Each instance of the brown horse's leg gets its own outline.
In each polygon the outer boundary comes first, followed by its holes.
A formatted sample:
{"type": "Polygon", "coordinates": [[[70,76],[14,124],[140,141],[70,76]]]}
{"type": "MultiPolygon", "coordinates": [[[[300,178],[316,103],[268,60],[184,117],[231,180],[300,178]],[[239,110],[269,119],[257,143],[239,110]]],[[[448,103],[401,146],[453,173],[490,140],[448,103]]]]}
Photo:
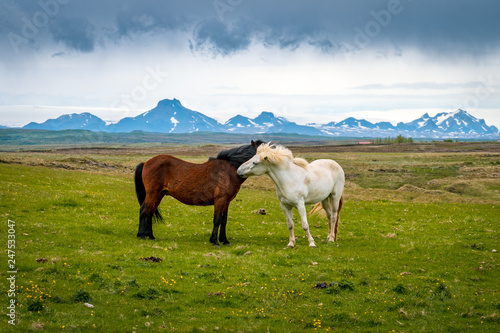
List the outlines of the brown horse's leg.
{"type": "MultiPolygon", "coordinates": [[[[152,221],[153,213],[151,212],[147,212],[141,207],[140,212],[140,216],[139,229],[136,237],[140,237],[141,239],[145,239],[147,235],[151,238],[152,234],[152,230],[150,233],[149,230],[151,224],[152,226],[152,221]],[[151,236],[149,235],[151,232],[151,236]]],[[[154,235],[153,238],[151,239],[154,239],[154,235]]]]}
{"type": "Polygon", "coordinates": [[[230,243],[226,235],[226,228],[227,222],[228,212],[227,210],[222,214],[220,226],[219,241],[225,245],[230,245],[230,243]]]}
{"type": "Polygon", "coordinates": [[[215,246],[219,246],[219,241],[226,245],[231,245],[227,238],[226,233],[226,229],[228,210],[229,202],[225,199],[220,199],[215,201],[214,206],[213,230],[210,238],[210,242],[215,246]],[[220,235],[219,232],[219,226],[220,228],[220,235]]]}
{"type": "Polygon", "coordinates": [[[220,219],[216,214],[214,211],[213,226],[213,230],[211,236],[209,240],[214,246],[218,246],[220,245],[218,241],[218,231],[220,223],[220,219]]]}
{"type": "Polygon", "coordinates": [[[221,227],[221,236],[224,236],[224,239],[221,237],[220,241],[229,243],[227,240],[225,233],[225,228],[227,221],[227,212],[218,212],[215,208],[214,212],[213,223],[213,230],[210,238],[210,242],[215,246],[219,246],[220,245],[218,239],[219,227],[221,227]]]}
{"type": "Polygon", "coordinates": [[[161,192],[156,192],[152,194],[148,192],[145,200],[141,206],[140,211],[140,217],[139,230],[137,236],[143,239],[147,237],[153,240],[156,238],[153,235],[152,224],[153,218],[156,214],[158,218],[161,218],[157,210],[160,203],[164,194],[161,192]]]}

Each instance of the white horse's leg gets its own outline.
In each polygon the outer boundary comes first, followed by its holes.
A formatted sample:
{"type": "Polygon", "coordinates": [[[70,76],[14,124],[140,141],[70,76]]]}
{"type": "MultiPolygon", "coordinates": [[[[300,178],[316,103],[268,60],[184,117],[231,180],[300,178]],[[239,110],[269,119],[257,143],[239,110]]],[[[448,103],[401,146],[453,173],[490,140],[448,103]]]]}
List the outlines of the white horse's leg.
{"type": "Polygon", "coordinates": [[[295,244],[294,228],[293,217],[293,210],[292,212],[293,207],[285,205],[286,204],[281,203],[281,207],[284,212],[287,219],[287,223],[289,231],[289,243],[286,247],[293,248],[295,244]]]}
{"type": "Polygon", "coordinates": [[[301,218],[302,226],[305,232],[309,242],[309,246],[312,247],[316,247],[314,240],[310,233],[309,228],[309,226],[307,220],[307,212],[304,203],[301,203],[296,207],[298,211],[301,218]]]}
{"type": "Polygon", "coordinates": [[[330,195],[329,197],[322,201],[321,204],[326,213],[326,215],[328,219],[328,232],[327,241],[332,243],[335,239],[335,234],[334,234],[336,218],[336,210],[332,210],[332,201],[333,199],[330,195]]]}

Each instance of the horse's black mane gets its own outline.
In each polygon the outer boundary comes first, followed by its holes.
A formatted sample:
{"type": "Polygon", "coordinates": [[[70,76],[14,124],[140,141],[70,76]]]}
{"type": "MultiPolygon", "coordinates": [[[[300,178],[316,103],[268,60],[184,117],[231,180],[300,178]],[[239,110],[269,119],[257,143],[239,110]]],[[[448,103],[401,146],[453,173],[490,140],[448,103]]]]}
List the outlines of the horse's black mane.
{"type": "Polygon", "coordinates": [[[260,140],[256,140],[253,144],[245,145],[237,147],[222,151],[217,155],[216,159],[228,160],[231,164],[237,168],[242,164],[251,158],[256,154],[256,150],[258,146],[264,142],[260,140]]]}

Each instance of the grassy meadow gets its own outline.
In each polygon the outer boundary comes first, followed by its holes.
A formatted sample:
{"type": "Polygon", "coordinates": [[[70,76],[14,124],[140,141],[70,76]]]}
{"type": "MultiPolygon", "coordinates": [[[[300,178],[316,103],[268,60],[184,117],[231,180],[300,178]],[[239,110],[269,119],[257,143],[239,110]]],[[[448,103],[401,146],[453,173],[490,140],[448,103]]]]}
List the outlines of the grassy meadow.
{"type": "Polygon", "coordinates": [[[431,145],[376,147],[291,147],[296,155],[308,159],[333,158],[343,166],[347,180],[337,243],[326,243],[327,221],[318,216],[309,217],[309,224],[318,248],[310,248],[299,223],[295,223],[296,247],[287,250],[288,229],[271,181],[265,177],[249,178],[230,207],[228,225],[229,246],[214,247],[208,242],[212,227],[213,207],[191,207],[166,196],[160,207],[166,223],[153,225],[156,241],[137,239],[139,207],[134,193],[133,172],[135,165],[160,153],[169,153],[194,162],[202,162],[224,148],[219,146],[104,149],[73,149],[5,152],[0,155],[0,202],[2,258],[0,282],[1,332],[35,331],[62,332],[327,332],[498,332],[500,328],[500,268],[499,264],[500,182],[500,145],[496,143],[449,145],[434,150],[431,145]],[[8,220],[15,221],[16,315],[15,326],[8,323],[9,286],[8,220]],[[266,215],[256,214],[264,208],[266,215]]]}

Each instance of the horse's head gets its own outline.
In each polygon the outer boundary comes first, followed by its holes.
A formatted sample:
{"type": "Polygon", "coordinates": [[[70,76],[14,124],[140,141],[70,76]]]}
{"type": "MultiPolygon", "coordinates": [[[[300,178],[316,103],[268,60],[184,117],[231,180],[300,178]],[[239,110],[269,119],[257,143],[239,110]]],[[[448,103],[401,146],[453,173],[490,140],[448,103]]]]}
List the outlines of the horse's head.
{"type": "Polygon", "coordinates": [[[245,178],[252,176],[257,176],[265,174],[268,168],[265,162],[267,161],[267,157],[264,157],[259,154],[257,154],[247,161],[240,166],[237,171],[238,175],[245,178]]]}
{"type": "MultiPolygon", "coordinates": [[[[239,176],[244,177],[257,176],[262,175],[266,173],[269,167],[269,162],[273,161],[277,146],[271,143],[265,143],[259,140],[258,140],[256,145],[256,155],[244,163],[239,167],[237,171],[239,176]]],[[[252,140],[252,146],[254,143],[252,140]]]]}
{"type": "Polygon", "coordinates": [[[219,152],[216,158],[217,159],[227,160],[229,162],[237,168],[256,154],[257,148],[265,142],[258,140],[254,141],[252,140],[250,145],[244,145],[226,150],[219,152]]]}
{"type": "Polygon", "coordinates": [[[270,143],[263,143],[257,147],[256,155],[239,167],[237,173],[242,177],[257,176],[265,174],[272,168],[289,163],[292,163],[306,169],[308,164],[307,161],[301,158],[294,158],[292,152],[287,148],[283,146],[270,143]]]}

